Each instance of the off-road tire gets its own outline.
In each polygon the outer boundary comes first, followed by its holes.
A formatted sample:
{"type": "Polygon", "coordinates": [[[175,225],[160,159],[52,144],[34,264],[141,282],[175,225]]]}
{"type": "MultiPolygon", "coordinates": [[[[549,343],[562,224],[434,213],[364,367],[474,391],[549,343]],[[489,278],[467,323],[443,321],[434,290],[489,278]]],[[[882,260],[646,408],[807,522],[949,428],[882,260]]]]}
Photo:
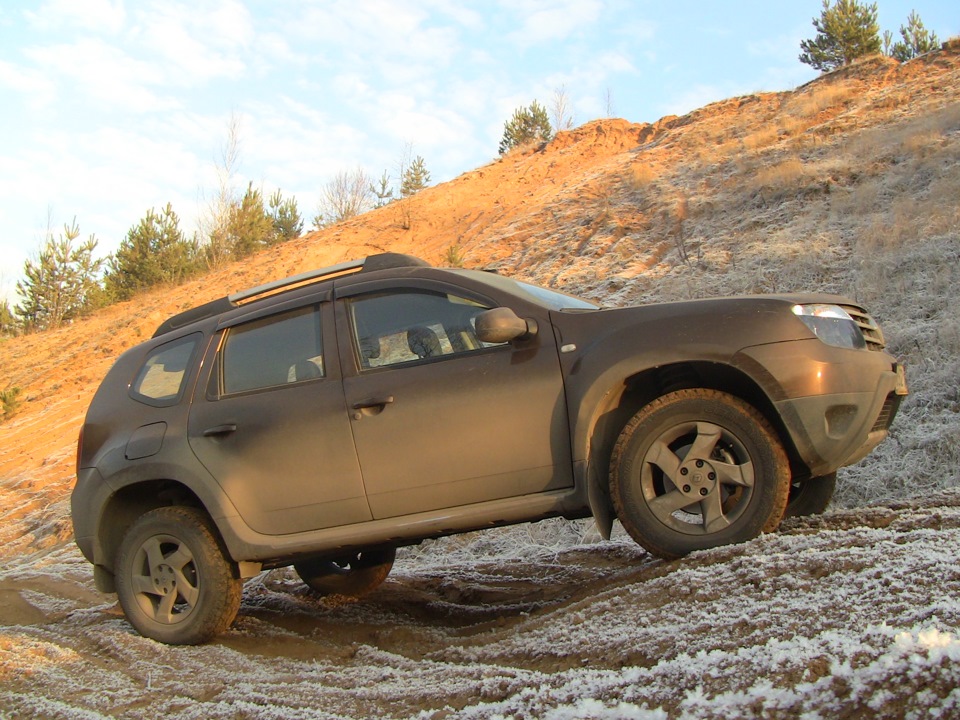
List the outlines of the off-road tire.
{"type": "Polygon", "coordinates": [[[707,389],[687,389],[666,394],[642,408],[622,430],[612,453],[610,490],[616,514],[631,537],[651,553],[670,560],[701,549],[746,541],[776,528],[782,520],[790,488],[789,461],[775,430],[761,413],[741,399],[719,391],[707,389]]]}
{"type": "Polygon", "coordinates": [[[294,564],[294,568],[305,584],[319,595],[339,595],[358,597],[368,593],[381,585],[390,573],[395,559],[396,549],[391,548],[383,550],[364,551],[333,560],[306,560],[294,564]]]}
{"type": "Polygon", "coordinates": [[[787,507],[785,513],[784,518],[822,514],[827,508],[835,492],[837,476],[835,472],[829,474],[812,478],[799,482],[791,484],[787,507]]]}
{"type": "Polygon", "coordinates": [[[116,563],[116,588],[120,604],[128,620],[141,635],[169,644],[190,645],[206,642],[229,627],[238,612],[242,594],[242,584],[234,564],[228,560],[206,515],[193,507],[175,506],[154,509],[144,514],[132,524],[121,542],[116,563]]]}

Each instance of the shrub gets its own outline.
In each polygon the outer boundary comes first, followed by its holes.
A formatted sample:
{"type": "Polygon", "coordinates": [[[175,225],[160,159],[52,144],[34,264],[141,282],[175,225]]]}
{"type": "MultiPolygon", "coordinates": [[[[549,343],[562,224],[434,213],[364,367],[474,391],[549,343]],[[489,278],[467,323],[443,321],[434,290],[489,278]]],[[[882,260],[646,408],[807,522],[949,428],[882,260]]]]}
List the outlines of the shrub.
{"type": "Polygon", "coordinates": [[[17,386],[9,386],[3,390],[0,390],[0,423],[9,418],[16,412],[20,404],[21,387],[17,386]]]}

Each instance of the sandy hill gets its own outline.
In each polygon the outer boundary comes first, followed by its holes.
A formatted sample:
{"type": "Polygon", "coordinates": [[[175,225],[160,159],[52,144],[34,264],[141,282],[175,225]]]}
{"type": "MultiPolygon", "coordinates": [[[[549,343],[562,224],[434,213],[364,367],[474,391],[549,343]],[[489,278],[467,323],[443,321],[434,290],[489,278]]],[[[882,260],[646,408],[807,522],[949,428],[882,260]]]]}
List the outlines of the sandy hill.
{"type": "MultiPolygon", "coordinates": [[[[702,295],[799,289],[839,291],[865,301],[883,323],[893,349],[911,365],[912,396],[897,438],[849,477],[869,477],[879,495],[957,484],[960,330],[956,316],[960,241],[960,49],[956,45],[902,65],[883,57],[870,58],[791,91],[737,97],[648,125],[616,119],[594,121],[559,135],[549,144],[512,153],[446,183],[334,227],[312,233],[182,285],[146,294],[58,330],[0,341],[0,386],[21,386],[23,402],[17,413],[0,425],[0,556],[20,554],[65,542],[70,536],[68,497],[72,485],[75,441],[87,404],[115,356],[144,339],[170,314],[244,287],[383,250],[413,253],[439,265],[449,248],[458,247],[467,266],[495,266],[522,277],[617,304],[702,295]],[[952,473],[939,471],[945,459],[953,458],[952,473]]],[[[844,502],[856,505],[856,492],[849,491],[844,502]]]]}

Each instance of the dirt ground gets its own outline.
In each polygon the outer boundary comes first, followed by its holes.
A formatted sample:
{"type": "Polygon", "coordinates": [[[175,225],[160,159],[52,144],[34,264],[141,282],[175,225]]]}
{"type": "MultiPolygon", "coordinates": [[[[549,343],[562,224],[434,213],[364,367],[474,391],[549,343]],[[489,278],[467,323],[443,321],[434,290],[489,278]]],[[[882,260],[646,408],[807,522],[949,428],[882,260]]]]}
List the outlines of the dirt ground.
{"type": "Polygon", "coordinates": [[[951,717],[960,712],[960,567],[960,494],[790,521],[781,531],[742,545],[702,552],[672,563],[654,559],[620,534],[610,542],[597,542],[588,524],[554,521],[436,541],[403,551],[388,582],[363,599],[317,598],[287,569],[266,572],[246,583],[240,616],[229,631],[207,646],[169,647],[138,636],[124,619],[114,600],[93,590],[89,567],[69,543],[24,559],[0,573],[0,714],[6,718],[363,718],[545,718],[951,717]]]}

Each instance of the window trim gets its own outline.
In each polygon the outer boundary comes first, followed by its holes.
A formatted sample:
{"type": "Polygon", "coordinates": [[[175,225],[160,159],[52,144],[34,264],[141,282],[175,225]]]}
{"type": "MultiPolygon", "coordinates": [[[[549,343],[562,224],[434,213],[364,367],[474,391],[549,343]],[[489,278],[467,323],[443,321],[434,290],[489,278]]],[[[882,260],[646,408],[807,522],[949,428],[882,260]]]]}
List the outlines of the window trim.
{"type": "Polygon", "coordinates": [[[270,309],[275,312],[263,312],[251,313],[242,317],[242,322],[232,322],[224,323],[218,328],[220,335],[216,348],[206,395],[208,400],[213,401],[221,399],[238,397],[268,391],[291,387],[298,387],[308,383],[324,380],[328,378],[329,353],[326,348],[327,344],[324,337],[324,321],[322,315],[323,301],[313,297],[310,302],[286,303],[270,309]],[[308,378],[261,386],[230,392],[226,391],[226,375],[224,369],[224,359],[228,340],[231,333],[243,325],[298,311],[308,309],[317,324],[317,336],[320,346],[320,356],[323,360],[323,374],[317,377],[308,378]]]}

